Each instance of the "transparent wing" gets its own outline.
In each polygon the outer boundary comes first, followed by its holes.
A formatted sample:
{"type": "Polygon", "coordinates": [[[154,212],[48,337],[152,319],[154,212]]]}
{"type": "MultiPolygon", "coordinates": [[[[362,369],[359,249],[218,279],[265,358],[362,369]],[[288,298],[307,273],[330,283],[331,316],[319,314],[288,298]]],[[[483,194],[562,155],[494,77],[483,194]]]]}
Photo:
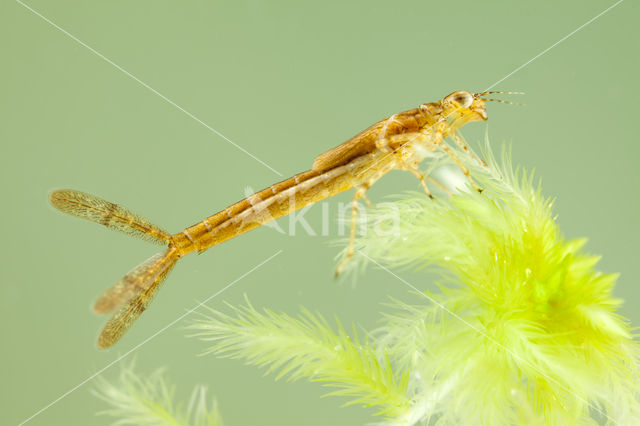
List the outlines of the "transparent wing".
{"type": "Polygon", "coordinates": [[[125,276],[114,285],[105,291],[94,303],[93,310],[95,314],[105,314],[111,312],[129,301],[135,296],[146,290],[167,267],[168,265],[176,261],[166,253],[158,253],[128,272],[125,276]]]}
{"type": "Polygon", "coordinates": [[[105,324],[98,338],[97,344],[99,348],[108,348],[114,344],[130,329],[133,324],[147,308],[157,293],[160,287],[177,261],[177,256],[170,262],[164,263],[164,268],[159,272],[146,288],[143,288],[114,314],[105,324]]]}
{"type": "Polygon", "coordinates": [[[103,225],[111,229],[161,245],[169,244],[171,235],[166,231],[126,208],[90,194],[75,190],[65,189],[53,191],[50,195],[50,201],[53,206],[62,212],[103,225]]]}

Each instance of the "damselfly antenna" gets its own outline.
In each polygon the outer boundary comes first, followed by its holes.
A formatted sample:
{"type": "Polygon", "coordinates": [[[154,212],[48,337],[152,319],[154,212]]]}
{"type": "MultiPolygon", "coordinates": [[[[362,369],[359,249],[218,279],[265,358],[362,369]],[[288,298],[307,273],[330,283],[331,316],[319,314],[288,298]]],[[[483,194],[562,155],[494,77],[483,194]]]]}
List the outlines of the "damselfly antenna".
{"type": "Polygon", "coordinates": [[[524,95],[524,92],[512,91],[487,91],[473,95],[477,100],[478,98],[485,102],[488,101],[519,106],[524,106],[524,104],[510,101],[492,98],[482,98],[482,96],[493,94],[521,95],[524,95]]]}
{"type": "Polygon", "coordinates": [[[521,103],[504,100],[491,98],[481,98],[482,101],[489,101],[518,106],[523,106],[526,104],[521,103]]]}
{"type": "Polygon", "coordinates": [[[479,97],[490,94],[498,94],[517,95],[522,95],[526,94],[524,92],[514,91],[486,91],[481,93],[475,94],[476,97],[479,97]]]}

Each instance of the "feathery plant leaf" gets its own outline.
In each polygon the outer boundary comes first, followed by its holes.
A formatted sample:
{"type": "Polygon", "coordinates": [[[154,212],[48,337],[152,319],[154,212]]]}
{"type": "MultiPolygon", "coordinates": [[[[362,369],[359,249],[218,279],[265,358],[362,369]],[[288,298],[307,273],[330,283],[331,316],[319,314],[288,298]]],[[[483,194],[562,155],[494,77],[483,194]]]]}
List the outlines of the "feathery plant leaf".
{"type": "Polygon", "coordinates": [[[206,393],[206,387],[198,386],[194,389],[186,406],[174,402],[174,388],[165,381],[163,370],[157,370],[148,377],[144,378],[134,373],[133,364],[123,367],[117,381],[112,382],[100,377],[94,394],[112,407],[99,413],[115,417],[114,425],[177,426],[222,426],[222,422],[215,399],[209,402],[206,393]]]}
{"type": "MultiPolygon", "coordinates": [[[[611,424],[640,424],[640,382],[639,349],[625,320],[615,312],[621,302],[611,295],[616,276],[593,270],[599,258],[586,254],[582,248],[587,240],[564,241],[554,219],[551,201],[544,198],[532,175],[512,170],[508,154],[504,153],[501,167],[487,149],[487,168],[466,161],[475,178],[485,190],[481,195],[472,190],[433,202],[422,196],[413,196],[382,205],[367,216],[367,233],[356,241],[358,256],[352,267],[359,268],[373,260],[386,267],[429,266],[454,277],[456,284],[451,288],[440,287],[439,292],[422,294],[432,303],[414,306],[397,302],[397,312],[385,316],[385,325],[374,334],[380,346],[384,346],[396,366],[419,378],[411,382],[408,390],[414,401],[408,423],[437,420],[439,424],[597,424],[598,419],[611,424]],[[393,223],[395,232],[376,233],[374,228],[381,223],[393,223]]],[[[428,283],[411,283],[419,288],[428,283]]]]}
{"type": "Polygon", "coordinates": [[[268,373],[276,373],[276,380],[285,376],[291,381],[304,378],[323,383],[327,386],[338,388],[327,395],[352,397],[345,405],[356,404],[379,407],[379,414],[390,416],[402,416],[409,406],[409,401],[406,396],[407,375],[393,373],[388,356],[384,355],[379,356],[377,349],[367,340],[361,343],[354,330],[352,339],[339,323],[335,332],[323,317],[303,309],[299,318],[267,310],[259,313],[247,299],[246,306],[232,307],[234,316],[210,309],[209,314],[191,325],[191,329],[196,330],[194,336],[212,344],[207,352],[226,357],[246,359],[250,364],[265,367],[268,373]]]}

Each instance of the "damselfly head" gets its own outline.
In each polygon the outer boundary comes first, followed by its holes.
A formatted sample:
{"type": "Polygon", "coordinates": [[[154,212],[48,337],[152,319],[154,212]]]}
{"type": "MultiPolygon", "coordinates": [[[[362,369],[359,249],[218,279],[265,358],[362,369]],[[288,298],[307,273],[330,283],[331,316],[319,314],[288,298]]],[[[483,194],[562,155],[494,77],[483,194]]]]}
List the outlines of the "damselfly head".
{"type": "Polygon", "coordinates": [[[446,96],[441,102],[443,109],[443,114],[451,120],[454,119],[460,125],[473,121],[483,121],[487,120],[487,115],[483,100],[479,96],[463,90],[454,92],[446,96]]]}

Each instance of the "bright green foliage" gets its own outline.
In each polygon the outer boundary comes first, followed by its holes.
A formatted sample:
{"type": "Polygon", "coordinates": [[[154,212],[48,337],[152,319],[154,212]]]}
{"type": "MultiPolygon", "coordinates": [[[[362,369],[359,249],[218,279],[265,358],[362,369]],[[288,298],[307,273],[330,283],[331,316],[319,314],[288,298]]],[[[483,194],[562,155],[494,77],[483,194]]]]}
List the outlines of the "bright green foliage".
{"type": "Polygon", "coordinates": [[[165,382],[163,370],[158,370],[145,379],[133,372],[132,366],[124,366],[117,381],[112,383],[101,377],[94,393],[112,407],[100,413],[115,417],[114,425],[177,426],[181,425],[204,426],[223,426],[215,400],[209,403],[206,393],[206,388],[198,386],[194,389],[186,406],[174,402],[174,389],[165,382]]]}
{"type": "MultiPolygon", "coordinates": [[[[433,202],[420,195],[385,205],[368,216],[369,232],[359,239],[359,262],[374,261],[390,267],[429,265],[445,273],[454,285],[435,294],[423,293],[428,303],[422,306],[409,306],[398,302],[399,312],[386,316],[386,324],[378,333],[396,368],[411,372],[410,391],[414,398],[414,420],[432,418],[443,424],[597,424],[597,420],[623,424],[640,424],[638,345],[633,341],[626,321],[614,312],[621,302],[611,296],[616,275],[600,273],[593,269],[598,259],[581,250],[586,240],[564,241],[551,213],[551,204],[534,186],[529,175],[513,173],[506,154],[501,169],[489,154],[488,169],[469,164],[475,177],[485,189],[484,193],[467,192],[433,202]],[[374,233],[373,228],[394,222],[394,232],[374,233]]],[[[428,283],[409,283],[423,289],[428,283]]]]}
{"type": "MultiPolygon", "coordinates": [[[[429,282],[405,282],[426,303],[414,306],[395,301],[396,311],[384,316],[384,325],[363,344],[349,338],[341,327],[335,333],[322,319],[305,311],[299,319],[267,311],[260,313],[250,305],[235,309],[233,316],[217,312],[196,324],[200,337],[211,342],[211,352],[232,357],[239,357],[293,379],[304,377],[326,382],[341,389],[335,394],[355,396],[358,403],[379,406],[389,422],[407,425],[419,423],[446,425],[552,425],[609,423],[625,425],[640,424],[638,344],[633,340],[628,323],[615,312],[621,302],[611,296],[616,276],[594,270],[598,258],[584,253],[585,240],[565,241],[552,217],[552,202],[544,198],[528,174],[513,172],[506,155],[501,168],[489,154],[487,168],[466,161],[484,192],[466,191],[432,201],[420,193],[367,211],[367,233],[357,239],[357,254],[351,264],[352,271],[372,262],[385,268],[428,267],[442,273],[450,285],[435,292],[418,291],[430,286],[429,282]]],[[[390,281],[400,277],[390,270],[390,281]]]]}
{"type": "Polygon", "coordinates": [[[290,380],[306,378],[338,389],[328,394],[353,398],[345,405],[356,404],[379,407],[380,413],[390,416],[399,416],[405,413],[410,405],[406,396],[407,376],[393,372],[387,356],[379,352],[368,341],[360,342],[354,330],[352,340],[339,323],[335,332],[324,318],[303,309],[299,318],[266,310],[259,312],[247,301],[246,307],[233,307],[234,316],[211,310],[209,316],[193,324],[191,328],[199,331],[194,335],[213,344],[208,351],[223,356],[246,359],[251,364],[267,367],[267,373],[277,372],[276,379],[286,376],[290,380]]]}

